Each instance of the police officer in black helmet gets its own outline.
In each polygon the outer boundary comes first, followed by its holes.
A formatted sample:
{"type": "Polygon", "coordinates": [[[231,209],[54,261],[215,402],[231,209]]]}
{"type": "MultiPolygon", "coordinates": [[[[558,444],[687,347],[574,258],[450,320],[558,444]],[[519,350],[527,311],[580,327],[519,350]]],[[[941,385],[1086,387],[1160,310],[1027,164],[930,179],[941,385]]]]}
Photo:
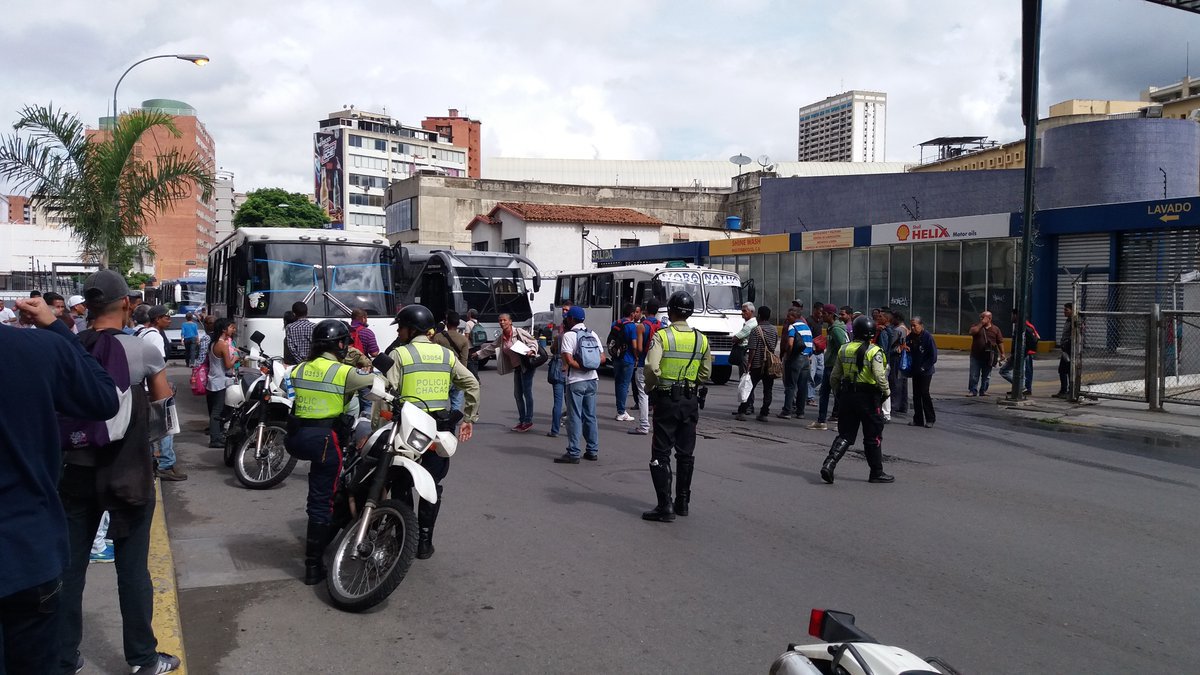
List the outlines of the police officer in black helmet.
{"type": "Polygon", "coordinates": [[[641,515],[644,520],[672,523],[677,515],[688,516],[699,410],[707,390],[699,386],[711,373],[712,357],[707,338],[701,332],[690,327],[687,322],[693,311],[693,300],[687,292],[680,291],[673,294],[668,301],[668,317],[671,323],[655,333],[647,354],[644,375],[653,417],[650,470],[657,498],[657,506],[641,515]],[[672,502],[672,473],[670,463],[672,448],[676,459],[677,478],[674,502],[672,502]]]}
{"type": "Polygon", "coordinates": [[[295,392],[295,399],[288,423],[287,451],[296,458],[311,461],[306,511],[308,518],[306,538],[304,583],[314,585],[326,577],[322,556],[334,533],[331,526],[333,494],[341,465],[343,451],[354,421],[346,413],[346,405],[360,389],[372,387],[373,376],[341,363],[347,353],[351,340],[349,327],[340,320],[328,319],[320,322],[313,330],[309,358],[291,370],[291,379],[295,392]]]}
{"type": "Polygon", "coordinates": [[[854,319],[852,326],[852,341],[840,349],[830,377],[830,388],[838,392],[838,434],[819,473],[826,483],[833,483],[835,466],[855,441],[860,424],[863,432],[864,451],[870,468],[869,483],[891,483],[895,479],[883,471],[881,443],[884,424],[881,405],[890,395],[887,379],[886,356],[881,348],[871,342],[876,332],[875,322],[868,316],[864,315],[854,319]]]}

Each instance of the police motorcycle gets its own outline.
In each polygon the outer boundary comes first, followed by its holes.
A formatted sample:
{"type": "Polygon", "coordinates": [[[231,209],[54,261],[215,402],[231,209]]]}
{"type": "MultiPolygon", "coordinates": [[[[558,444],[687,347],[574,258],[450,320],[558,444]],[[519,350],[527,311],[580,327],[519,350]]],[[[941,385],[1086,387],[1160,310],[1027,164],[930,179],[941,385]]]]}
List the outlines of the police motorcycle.
{"type": "Polygon", "coordinates": [[[771,675],[961,675],[958,671],[937,657],[923,659],[904,649],[879,643],[876,639],[855,625],[855,617],[850,613],[825,609],[811,609],[808,633],[823,642],[812,644],[790,644],[785,652],[777,658],[770,668],[771,675]]]}
{"type": "Polygon", "coordinates": [[[285,451],[287,420],[293,403],[288,370],[280,358],[267,355],[262,348],[263,333],[256,331],[249,337],[258,350],[239,347],[244,359],[257,368],[259,375],[244,389],[240,385],[227,388],[225,404],[235,408],[227,429],[224,456],[226,466],[232,466],[238,482],[249,489],[266,489],[276,486],[289,476],[298,460],[285,451]]]}
{"type": "Polygon", "coordinates": [[[340,476],[334,504],[333,525],[338,533],[325,553],[328,591],[333,605],[345,611],[362,612],[385,600],[403,580],[415,556],[418,540],[418,523],[413,504],[413,492],[430,503],[437,503],[438,496],[434,479],[419,462],[423,453],[432,452],[449,459],[455,452],[458,442],[455,429],[462,416],[461,412],[440,411],[429,413],[422,409],[421,403],[408,402],[389,390],[384,375],[395,363],[387,355],[380,355],[372,361],[376,371],[369,398],[387,407],[381,416],[388,421],[371,435],[361,451],[348,451],[340,476]]]}

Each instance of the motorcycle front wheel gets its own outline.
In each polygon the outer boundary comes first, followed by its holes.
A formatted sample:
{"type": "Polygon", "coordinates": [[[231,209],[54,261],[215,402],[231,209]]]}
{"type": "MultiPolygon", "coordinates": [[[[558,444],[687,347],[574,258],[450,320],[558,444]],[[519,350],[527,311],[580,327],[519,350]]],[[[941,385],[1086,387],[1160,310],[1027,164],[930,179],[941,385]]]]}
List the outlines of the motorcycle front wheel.
{"type": "Polygon", "coordinates": [[[354,544],[361,520],[355,519],[343,529],[334,543],[328,568],[327,587],[333,604],[340,609],[352,612],[365,611],[386,599],[403,580],[415,556],[418,536],[417,518],[411,507],[401,501],[392,499],[384,501],[372,511],[361,551],[356,552],[354,544]]]}
{"type": "Polygon", "coordinates": [[[257,446],[258,430],[256,428],[247,433],[236,455],[233,465],[237,479],[245,487],[252,489],[267,489],[277,485],[289,476],[298,460],[286,452],[285,445],[287,434],[286,430],[278,426],[267,425],[263,430],[263,440],[261,452],[257,446]]]}

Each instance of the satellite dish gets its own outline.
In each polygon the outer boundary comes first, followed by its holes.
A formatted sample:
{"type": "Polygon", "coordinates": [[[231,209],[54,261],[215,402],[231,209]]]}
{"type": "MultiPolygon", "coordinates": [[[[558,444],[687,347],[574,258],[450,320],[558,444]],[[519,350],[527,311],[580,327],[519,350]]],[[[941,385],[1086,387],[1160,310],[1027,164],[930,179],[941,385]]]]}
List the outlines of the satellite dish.
{"type": "Polygon", "coordinates": [[[759,165],[765,169],[769,165],[771,164],[771,160],[769,156],[765,154],[758,156],[757,160],[756,160],[759,165]]]}
{"type": "Polygon", "coordinates": [[[729,158],[729,161],[734,164],[739,166],[744,166],[748,164],[752,161],[751,158],[742,154],[738,154],[733,156],[729,158]]]}
{"type": "Polygon", "coordinates": [[[777,169],[775,164],[769,164],[771,165],[768,165],[763,169],[767,172],[773,172],[777,169]]]}

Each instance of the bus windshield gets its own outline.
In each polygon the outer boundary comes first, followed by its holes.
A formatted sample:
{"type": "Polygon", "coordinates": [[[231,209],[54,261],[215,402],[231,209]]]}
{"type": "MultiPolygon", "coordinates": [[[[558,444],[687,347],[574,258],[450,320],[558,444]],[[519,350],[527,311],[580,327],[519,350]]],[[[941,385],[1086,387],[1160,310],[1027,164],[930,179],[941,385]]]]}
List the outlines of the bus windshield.
{"type": "Polygon", "coordinates": [[[530,307],[524,279],[520,270],[514,268],[456,267],[455,272],[458,278],[466,306],[479,310],[479,320],[489,323],[497,321],[500,313],[510,314],[514,323],[525,322],[532,318],[532,312],[530,307]]]}
{"type": "Polygon", "coordinates": [[[692,270],[669,270],[656,274],[655,279],[658,298],[669,298],[674,292],[685,291],[691,295],[697,312],[737,311],[741,304],[741,282],[737,274],[707,271],[703,272],[692,270]]]}
{"type": "Polygon", "coordinates": [[[308,301],[310,316],[343,316],[347,313],[335,300],[352,309],[358,307],[365,309],[370,316],[391,316],[395,304],[390,288],[389,270],[382,258],[385,249],[377,247],[336,244],[292,243],[268,243],[251,244],[250,271],[246,282],[247,316],[280,318],[296,301],[308,301]]]}

